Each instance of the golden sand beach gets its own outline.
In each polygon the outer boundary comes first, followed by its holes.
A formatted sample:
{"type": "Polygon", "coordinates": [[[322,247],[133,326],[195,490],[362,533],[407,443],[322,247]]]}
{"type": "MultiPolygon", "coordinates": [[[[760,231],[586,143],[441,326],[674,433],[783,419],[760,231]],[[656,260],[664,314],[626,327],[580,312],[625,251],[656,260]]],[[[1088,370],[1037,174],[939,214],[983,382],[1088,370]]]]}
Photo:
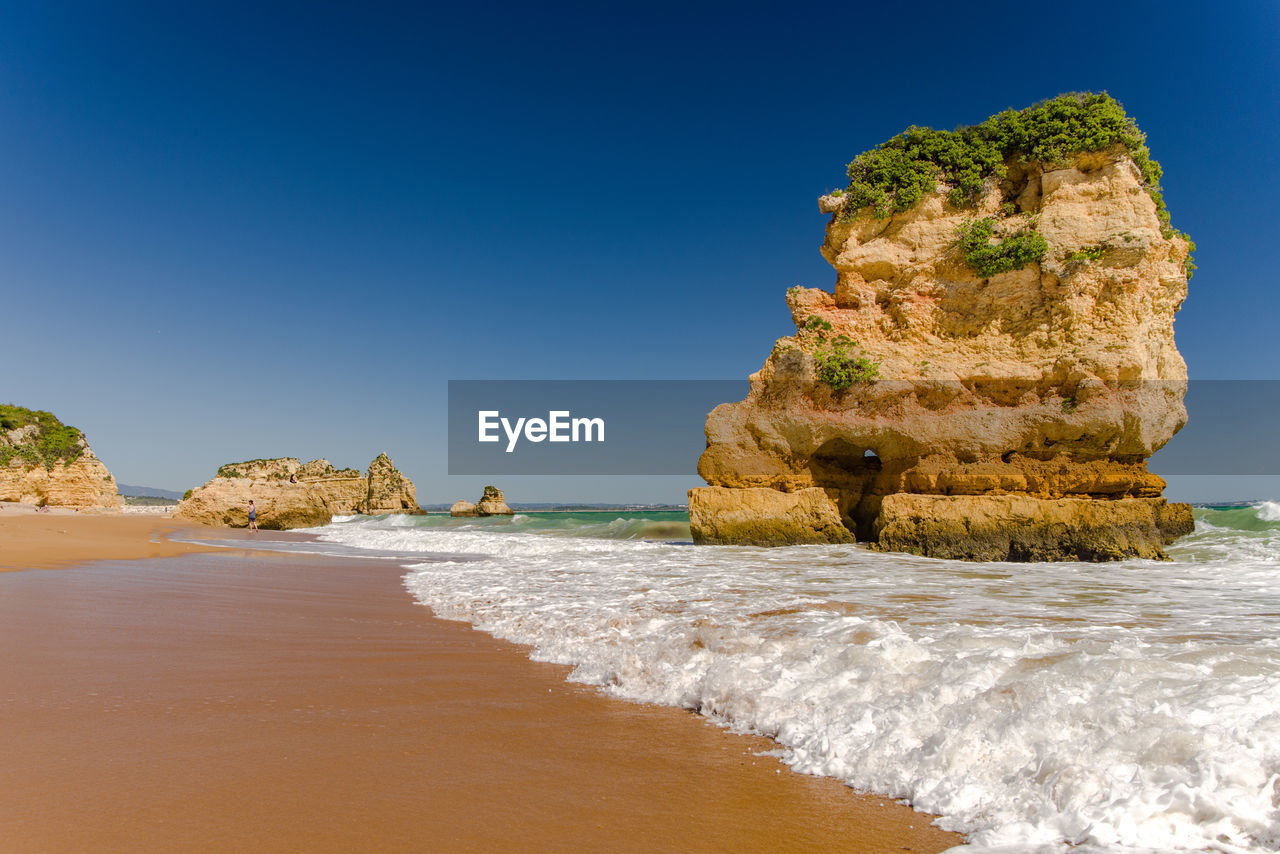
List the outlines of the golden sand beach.
{"type": "Polygon", "coordinates": [[[20,513],[0,511],[0,571],[39,568],[45,569],[70,566],[90,561],[166,557],[206,550],[206,547],[176,541],[169,538],[181,525],[165,517],[142,515],[98,515],[74,513],[20,513]]]}
{"type": "Polygon", "coordinates": [[[395,561],[329,558],[190,545],[173,536],[249,540],[244,532],[182,529],[172,521],[154,518],[31,515],[0,519],[0,566],[33,569],[0,575],[0,642],[8,656],[0,675],[1,824],[6,852],[379,851],[939,851],[962,841],[899,803],[856,794],[833,780],[797,775],[768,755],[768,740],[729,734],[682,710],[626,703],[564,680],[567,668],[529,661],[524,650],[459,624],[436,619],[404,590],[395,561]]]}

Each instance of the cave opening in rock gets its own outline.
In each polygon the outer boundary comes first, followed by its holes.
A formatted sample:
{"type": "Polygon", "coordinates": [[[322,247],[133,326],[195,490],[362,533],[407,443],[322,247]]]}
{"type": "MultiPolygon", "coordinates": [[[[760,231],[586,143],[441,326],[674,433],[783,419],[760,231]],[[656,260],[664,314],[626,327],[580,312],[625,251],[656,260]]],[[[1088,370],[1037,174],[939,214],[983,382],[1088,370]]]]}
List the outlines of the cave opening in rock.
{"type": "Polygon", "coordinates": [[[873,539],[873,525],[880,511],[882,495],[875,487],[883,469],[881,459],[874,449],[855,444],[845,439],[840,438],[827,441],[812,454],[809,461],[809,469],[815,486],[822,487],[837,504],[843,522],[860,542],[873,539]]]}

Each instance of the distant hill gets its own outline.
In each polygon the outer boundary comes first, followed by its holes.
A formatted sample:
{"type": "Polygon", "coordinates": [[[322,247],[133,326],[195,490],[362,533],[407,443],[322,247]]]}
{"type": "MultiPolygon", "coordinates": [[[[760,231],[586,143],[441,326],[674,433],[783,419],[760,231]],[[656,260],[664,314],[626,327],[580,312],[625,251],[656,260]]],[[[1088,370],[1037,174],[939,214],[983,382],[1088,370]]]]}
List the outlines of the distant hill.
{"type": "Polygon", "coordinates": [[[127,506],[175,506],[179,503],[176,499],[148,496],[129,496],[124,498],[127,506]]]}
{"type": "Polygon", "coordinates": [[[178,500],[182,499],[182,492],[151,487],[117,483],[120,495],[127,497],[148,497],[178,500]]]}

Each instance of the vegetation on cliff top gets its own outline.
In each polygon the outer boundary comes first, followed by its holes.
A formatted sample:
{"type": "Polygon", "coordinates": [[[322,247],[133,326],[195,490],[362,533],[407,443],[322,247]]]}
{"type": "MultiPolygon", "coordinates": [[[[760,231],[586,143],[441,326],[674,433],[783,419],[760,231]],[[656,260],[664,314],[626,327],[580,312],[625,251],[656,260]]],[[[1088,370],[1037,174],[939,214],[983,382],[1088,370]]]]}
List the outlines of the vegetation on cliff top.
{"type": "Polygon", "coordinates": [[[32,435],[24,438],[13,444],[6,437],[0,436],[0,465],[7,465],[15,458],[20,458],[31,465],[43,464],[50,470],[57,464],[70,464],[80,456],[84,449],[83,434],[76,428],[63,424],[52,413],[24,408],[10,404],[0,405],[0,435],[13,430],[33,426],[37,428],[32,435]]]}
{"type": "MultiPolygon", "coordinates": [[[[261,477],[264,473],[260,470],[267,467],[276,469],[265,476],[274,479],[283,479],[290,476],[290,472],[285,470],[283,466],[270,466],[293,458],[258,458],[250,460],[225,464],[219,467],[216,473],[216,477],[223,478],[238,478],[261,477]]],[[[322,476],[361,477],[363,473],[356,469],[337,469],[330,464],[322,471],[322,476]]]]}
{"type": "Polygon", "coordinates": [[[1161,167],[1150,155],[1144,134],[1118,101],[1105,93],[1068,93],[1021,110],[1005,110],[979,124],[950,131],[914,126],[853,160],[846,171],[850,180],[840,218],[849,220],[868,207],[878,219],[907,210],[942,184],[948,185],[948,202],[960,208],[974,203],[988,177],[1005,178],[1009,163],[1016,161],[1062,164],[1075,154],[1105,150],[1119,144],[1124,146],[1142,173],[1146,188],[1155,202],[1165,237],[1187,235],[1174,231],[1160,189],[1161,167]]]}
{"type": "Polygon", "coordinates": [[[277,459],[258,458],[251,460],[234,463],[225,464],[219,467],[216,473],[216,477],[223,478],[239,478],[248,476],[241,467],[246,467],[251,468],[263,463],[276,462],[277,459]]]}

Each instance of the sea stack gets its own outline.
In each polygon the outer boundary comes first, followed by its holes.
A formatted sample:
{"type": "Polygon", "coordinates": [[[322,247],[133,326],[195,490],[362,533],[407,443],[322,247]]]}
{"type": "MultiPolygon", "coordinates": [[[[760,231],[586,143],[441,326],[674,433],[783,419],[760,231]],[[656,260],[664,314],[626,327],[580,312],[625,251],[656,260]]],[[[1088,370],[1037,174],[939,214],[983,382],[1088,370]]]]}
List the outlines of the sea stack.
{"type": "Polygon", "coordinates": [[[464,500],[459,500],[451,506],[450,515],[454,517],[485,517],[499,515],[513,515],[514,511],[506,504],[503,492],[495,486],[486,485],[479,501],[474,504],[464,500]]]}
{"type": "Polygon", "coordinates": [[[772,545],[864,541],[880,549],[965,560],[1098,560],[1164,557],[1164,546],[1193,527],[1189,505],[1165,503],[1163,479],[1147,470],[1145,461],[1184,425],[1187,370],[1174,342],[1173,319],[1186,296],[1192,243],[1172,228],[1159,191],[1160,172],[1135,124],[1109,95],[1064,96],[954,132],[913,128],[849,164],[850,187],[821,197],[819,208],[830,216],[821,253],[837,269],[834,292],[795,286],[786,295],[797,334],[778,340],[743,401],[720,405],[708,417],[699,473],[710,486],[689,491],[691,526],[695,542],[772,545]]]}
{"type": "Polygon", "coordinates": [[[394,462],[384,453],[380,453],[370,464],[367,471],[368,488],[363,512],[371,515],[413,513],[420,512],[413,483],[395,468],[394,462]]]}
{"type": "Polygon", "coordinates": [[[80,509],[119,509],[123,504],[114,477],[92,451],[83,433],[75,427],[64,424],[51,413],[7,404],[0,406],[0,501],[23,502],[40,505],[74,507],[80,509]]]}
{"type": "Polygon", "coordinates": [[[476,505],[476,511],[479,516],[513,515],[514,511],[506,504],[503,491],[494,486],[486,484],[481,498],[476,505]]]}

